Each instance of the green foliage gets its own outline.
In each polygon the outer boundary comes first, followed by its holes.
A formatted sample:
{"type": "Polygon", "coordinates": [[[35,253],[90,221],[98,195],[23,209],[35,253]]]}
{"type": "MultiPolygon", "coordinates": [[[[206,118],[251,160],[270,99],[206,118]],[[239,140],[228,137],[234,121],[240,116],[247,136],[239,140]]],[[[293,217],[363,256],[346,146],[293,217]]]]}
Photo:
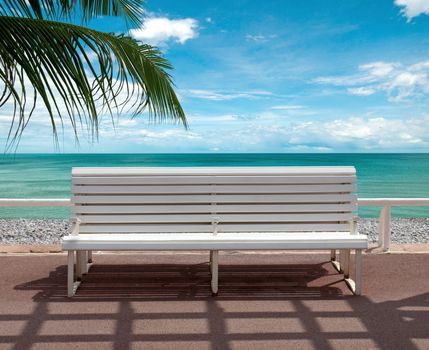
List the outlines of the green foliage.
{"type": "Polygon", "coordinates": [[[77,139],[79,128],[84,127],[93,136],[97,136],[101,116],[106,113],[112,117],[117,113],[126,113],[135,116],[147,110],[151,119],[155,121],[171,120],[182,123],[187,127],[185,115],[174,91],[171,77],[168,72],[172,67],[156,48],[139,42],[128,36],[106,33],[65,22],[54,21],[54,19],[69,19],[73,13],[79,13],[84,21],[102,15],[121,15],[134,24],[139,23],[142,13],[141,1],[137,0],[28,0],[5,0],[0,5],[0,80],[3,84],[0,94],[0,108],[7,103],[13,103],[14,117],[8,138],[12,143],[18,140],[29,121],[39,101],[45,106],[50,119],[54,136],[57,137],[58,124],[63,125],[66,118],[70,121],[77,139]]]}

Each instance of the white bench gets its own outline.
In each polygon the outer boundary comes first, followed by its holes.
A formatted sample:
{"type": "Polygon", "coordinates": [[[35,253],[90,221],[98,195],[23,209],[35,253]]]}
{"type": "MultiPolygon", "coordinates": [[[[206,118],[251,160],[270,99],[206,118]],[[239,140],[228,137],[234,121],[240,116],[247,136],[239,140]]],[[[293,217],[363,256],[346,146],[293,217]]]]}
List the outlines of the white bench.
{"type": "Polygon", "coordinates": [[[367,236],[357,234],[354,214],[357,208],[355,168],[351,167],[235,167],[153,168],[149,167],[119,168],[73,168],[72,173],[72,209],[74,217],[73,233],[63,238],[63,249],[68,251],[68,296],[74,295],[82,275],[88,272],[94,250],[210,250],[211,287],[213,295],[218,293],[218,250],[264,250],[309,249],[330,250],[333,265],[344,274],[345,280],[355,294],[361,294],[361,250],[367,248],[367,236]],[[350,280],[350,250],[355,250],[355,281],[350,280]],[[339,261],[336,260],[336,250],[340,250],[339,261]]]}

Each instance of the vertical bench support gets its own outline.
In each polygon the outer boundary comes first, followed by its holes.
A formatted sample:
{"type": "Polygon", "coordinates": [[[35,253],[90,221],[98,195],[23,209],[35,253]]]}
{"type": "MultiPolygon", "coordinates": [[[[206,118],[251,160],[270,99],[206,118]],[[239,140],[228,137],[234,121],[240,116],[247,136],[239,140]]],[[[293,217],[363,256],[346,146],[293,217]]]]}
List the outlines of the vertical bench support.
{"type": "Polygon", "coordinates": [[[72,297],[74,294],[74,251],[69,250],[68,253],[68,260],[67,279],[67,293],[68,297],[72,297]]]}
{"type": "MultiPolygon", "coordinates": [[[[77,278],[77,273],[79,270],[79,264],[76,258],[76,275],[75,272],[75,251],[71,250],[68,251],[67,266],[67,296],[72,298],[75,294],[80,284],[80,281],[75,280],[75,275],[77,278]]],[[[76,252],[76,257],[80,256],[79,255],[77,251],[76,252]]]]}
{"type": "Polygon", "coordinates": [[[343,269],[344,276],[345,278],[349,278],[350,272],[349,273],[350,267],[350,258],[351,250],[349,249],[345,249],[344,251],[343,264],[342,271],[343,269]]]}
{"type": "Polygon", "coordinates": [[[355,280],[353,280],[345,275],[345,281],[348,286],[355,295],[360,295],[361,293],[361,284],[362,262],[362,250],[360,249],[356,249],[355,252],[355,280]]]}
{"type": "Polygon", "coordinates": [[[212,274],[213,258],[213,251],[210,251],[210,260],[209,262],[210,274],[212,274]]]}
{"type": "Polygon", "coordinates": [[[342,273],[344,272],[344,267],[345,251],[342,249],[340,249],[339,252],[339,270],[340,268],[339,272],[342,273]]]}
{"type": "Polygon", "coordinates": [[[211,285],[212,295],[217,295],[218,291],[218,252],[216,249],[215,251],[211,251],[211,268],[211,285]]]}
{"type": "Polygon", "coordinates": [[[83,272],[82,271],[81,257],[81,253],[80,251],[76,251],[76,279],[79,281],[82,277],[83,272]]]}
{"type": "Polygon", "coordinates": [[[88,272],[88,251],[82,251],[82,257],[81,261],[82,265],[82,272],[83,274],[87,274],[88,272]]]}
{"type": "Polygon", "coordinates": [[[356,250],[355,255],[355,291],[354,291],[356,295],[360,295],[361,293],[361,273],[362,267],[361,269],[362,263],[362,250],[358,249],[360,250],[356,250]]]}
{"type": "Polygon", "coordinates": [[[77,252],[76,250],[76,276],[78,280],[81,280],[82,276],[87,273],[89,268],[88,263],[88,252],[86,251],[82,251],[78,250],[77,252]]]}

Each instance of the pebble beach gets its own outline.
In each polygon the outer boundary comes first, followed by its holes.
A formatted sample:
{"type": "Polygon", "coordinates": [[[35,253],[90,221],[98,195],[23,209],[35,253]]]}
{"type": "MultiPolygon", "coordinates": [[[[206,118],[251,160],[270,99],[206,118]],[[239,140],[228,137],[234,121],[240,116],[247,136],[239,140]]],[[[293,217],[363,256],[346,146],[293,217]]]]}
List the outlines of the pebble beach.
{"type": "MultiPolygon", "coordinates": [[[[70,225],[68,220],[19,219],[2,219],[0,222],[0,244],[24,244],[29,245],[58,244],[61,242],[61,238],[70,233],[70,225]]],[[[392,243],[429,243],[429,218],[393,218],[391,223],[392,231],[392,243]]],[[[370,242],[377,241],[377,219],[359,219],[358,224],[359,233],[368,235],[370,242]]]]}

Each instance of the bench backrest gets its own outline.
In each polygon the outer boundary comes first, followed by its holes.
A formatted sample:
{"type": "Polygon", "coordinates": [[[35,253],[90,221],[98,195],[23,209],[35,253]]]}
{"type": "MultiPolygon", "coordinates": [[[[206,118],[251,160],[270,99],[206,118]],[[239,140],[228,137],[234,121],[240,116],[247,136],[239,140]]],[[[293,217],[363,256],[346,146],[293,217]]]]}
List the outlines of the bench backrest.
{"type": "Polygon", "coordinates": [[[356,189],[356,177],[354,167],[232,167],[156,168],[152,167],[124,168],[76,168],[72,169],[73,215],[81,220],[80,233],[148,233],[213,232],[215,225],[218,232],[307,231],[350,231],[350,223],[357,208],[356,189]]]}

